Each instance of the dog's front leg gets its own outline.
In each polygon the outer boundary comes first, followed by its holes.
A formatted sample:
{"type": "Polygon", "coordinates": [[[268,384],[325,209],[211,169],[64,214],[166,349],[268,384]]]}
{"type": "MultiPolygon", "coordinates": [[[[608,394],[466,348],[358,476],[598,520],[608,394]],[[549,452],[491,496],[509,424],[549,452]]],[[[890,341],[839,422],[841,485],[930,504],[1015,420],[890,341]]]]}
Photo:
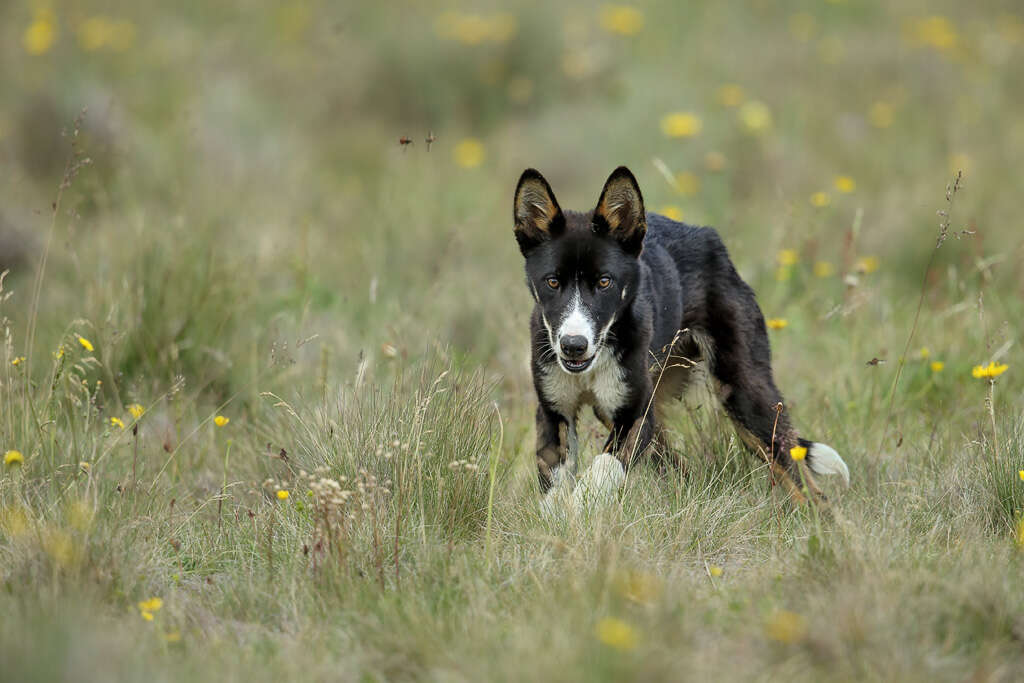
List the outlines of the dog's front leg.
{"type": "Polygon", "coordinates": [[[658,433],[658,427],[653,409],[647,409],[638,415],[621,419],[616,419],[612,430],[602,450],[618,459],[625,471],[647,453],[658,433]]]}
{"type": "Polygon", "coordinates": [[[546,409],[543,405],[539,405],[536,414],[536,431],[537,435],[536,452],[539,485],[542,493],[546,493],[563,479],[575,475],[578,446],[578,442],[574,420],[570,421],[556,412],[546,409]]]}
{"type": "Polygon", "coordinates": [[[615,499],[624,482],[627,468],[638,456],[646,451],[654,439],[657,429],[654,416],[648,412],[634,419],[617,420],[602,453],[596,456],[590,466],[581,478],[573,494],[574,503],[578,509],[603,504],[615,499]]]}

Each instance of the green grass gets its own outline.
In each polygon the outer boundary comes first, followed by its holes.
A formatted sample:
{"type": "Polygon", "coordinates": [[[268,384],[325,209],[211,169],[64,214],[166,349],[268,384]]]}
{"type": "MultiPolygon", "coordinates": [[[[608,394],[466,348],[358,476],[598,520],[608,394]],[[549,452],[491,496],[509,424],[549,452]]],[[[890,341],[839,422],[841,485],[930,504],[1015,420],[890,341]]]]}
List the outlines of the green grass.
{"type": "MultiPolygon", "coordinates": [[[[1019,160],[1024,152],[1024,19],[1009,4],[823,3],[668,3],[643,7],[642,32],[628,37],[602,29],[599,8],[522,1],[509,9],[516,31],[488,5],[452,18],[443,5],[357,7],[324,2],[256,3],[244,11],[206,4],[54,3],[52,16],[21,5],[0,8],[0,270],[9,269],[0,294],[0,452],[18,450],[25,462],[0,467],[0,642],[9,680],[667,679],[1016,680],[1023,676],[1024,446],[1019,160]],[[564,207],[589,209],[609,171],[625,162],[638,175],[649,209],[675,208],[690,222],[716,225],[767,316],[789,323],[771,334],[775,373],[801,434],[833,445],[851,466],[851,488],[824,481],[833,505],[821,509],[787,502],[705,392],[691,395],[667,423],[687,469],[664,477],[637,467],[614,505],[557,520],[541,516],[536,488],[527,327],[531,301],[510,226],[513,183],[527,165],[544,171],[564,207]],[[135,37],[89,50],[85,18],[132,22],[135,37]],[[750,131],[751,110],[722,104],[719,89],[732,82],[771,113],[768,125],[750,131]],[[699,116],[702,130],[691,138],[666,138],[659,120],[675,110],[699,116]],[[51,26],[55,39],[36,56],[26,52],[25,32],[34,20],[51,26]],[[458,144],[469,137],[483,145],[483,161],[468,168],[457,163],[458,144]],[[1010,366],[992,385],[970,371],[993,360],[1010,366]],[[663,170],[695,174],[695,192],[679,193],[663,170]],[[154,596],[164,602],[146,621],[137,604],[154,596]],[[797,263],[780,273],[781,251],[795,249],[797,263]],[[66,167],[89,158],[60,192],[66,167]],[[856,181],[850,194],[835,188],[838,175],[856,181]],[[963,180],[949,202],[945,192],[959,169],[963,180]],[[442,37],[459,28],[476,45],[442,37]],[[812,206],[814,192],[828,192],[828,206],[812,206]],[[321,479],[342,479],[335,497],[321,479]],[[936,251],[941,222],[951,233],[936,251]],[[128,405],[146,408],[136,425],[128,405]],[[87,106],[78,136],[72,121],[87,106]]],[[[588,460],[605,437],[594,420],[581,435],[588,460]]]]}

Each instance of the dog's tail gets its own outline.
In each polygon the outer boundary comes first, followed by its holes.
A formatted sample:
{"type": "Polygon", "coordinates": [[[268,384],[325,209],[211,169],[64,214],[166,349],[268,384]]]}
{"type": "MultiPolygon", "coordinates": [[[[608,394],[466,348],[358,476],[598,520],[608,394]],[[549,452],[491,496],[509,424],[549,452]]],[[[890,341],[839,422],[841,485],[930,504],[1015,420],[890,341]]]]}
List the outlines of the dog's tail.
{"type": "Polygon", "coordinates": [[[848,467],[839,454],[832,448],[824,443],[807,441],[800,438],[801,445],[807,448],[806,461],[812,472],[823,475],[832,475],[837,474],[841,476],[845,485],[849,487],[850,476],[848,467]]]}

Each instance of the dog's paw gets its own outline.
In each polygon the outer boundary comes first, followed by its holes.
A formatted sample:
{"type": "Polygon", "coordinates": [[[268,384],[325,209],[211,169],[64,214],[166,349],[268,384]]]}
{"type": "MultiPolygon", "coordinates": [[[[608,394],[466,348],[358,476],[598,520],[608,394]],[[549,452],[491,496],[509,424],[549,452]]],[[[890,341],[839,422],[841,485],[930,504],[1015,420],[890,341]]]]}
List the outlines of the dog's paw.
{"type": "Polygon", "coordinates": [[[625,480],[625,471],[620,461],[609,453],[604,453],[595,457],[591,465],[580,479],[572,494],[573,506],[576,511],[580,511],[609,503],[614,501],[625,480]]]}
{"type": "Polygon", "coordinates": [[[569,468],[562,467],[555,469],[552,473],[552,487],[541,496],[540,507],[542,516],[549,521],[554,521],[564,516],[567,508],[571,502],[574,489],[576,485],[576,480],[569,468]]]}

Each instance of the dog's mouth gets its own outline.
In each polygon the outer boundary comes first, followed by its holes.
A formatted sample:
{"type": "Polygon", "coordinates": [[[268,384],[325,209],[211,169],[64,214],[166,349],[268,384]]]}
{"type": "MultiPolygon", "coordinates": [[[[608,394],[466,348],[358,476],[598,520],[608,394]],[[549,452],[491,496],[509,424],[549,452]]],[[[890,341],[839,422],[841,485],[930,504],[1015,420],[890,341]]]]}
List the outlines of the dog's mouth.
{"type": "Polygon", "coordinates": [[[560,361],[563,367],[567,372],[574,373],[579,373],[585,371],[593,362],[596,356],[596,352],[588,358],[575,360],[560,357],[560,361]]]}

